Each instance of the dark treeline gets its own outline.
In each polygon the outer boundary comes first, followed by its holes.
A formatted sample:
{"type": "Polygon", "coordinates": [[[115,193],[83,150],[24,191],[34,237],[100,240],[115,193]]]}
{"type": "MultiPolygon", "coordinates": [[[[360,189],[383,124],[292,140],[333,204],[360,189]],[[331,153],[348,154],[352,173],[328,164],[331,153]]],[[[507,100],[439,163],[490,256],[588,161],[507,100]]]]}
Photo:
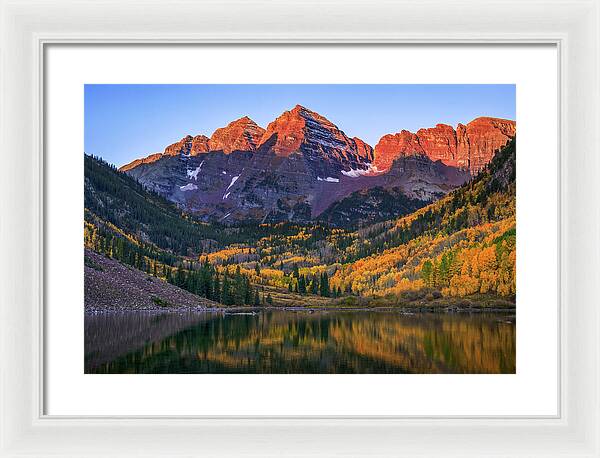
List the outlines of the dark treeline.
{"type": "Polygon", "coordinates": [[[295,264],[292,269],[290,281],[288,283],[288,291],[303,295],[308,294],[319,295],[325,297],[330,297],[334,298],[342,296],[342,292],[340,288],[332,287],[329,282],[329,277],[327,272],[308,274],[300,274],[297,264],[295,264]]]}

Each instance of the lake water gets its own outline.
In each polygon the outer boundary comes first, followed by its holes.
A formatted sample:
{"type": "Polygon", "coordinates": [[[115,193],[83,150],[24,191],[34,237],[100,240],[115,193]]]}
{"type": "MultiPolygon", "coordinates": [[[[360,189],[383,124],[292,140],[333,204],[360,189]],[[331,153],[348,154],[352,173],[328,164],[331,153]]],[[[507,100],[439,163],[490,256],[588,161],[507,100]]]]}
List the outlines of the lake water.
{"type": "Polygon", "coordinates": [[[355,311],[334,311],[320,312],[264,310],[254,313],[166,313],[132,312],[85,314],[85,373],[92,373],[415,373],[515,373],[515,316],[508,314],[427,313],[405,314],[397,312],[355,311]]]}

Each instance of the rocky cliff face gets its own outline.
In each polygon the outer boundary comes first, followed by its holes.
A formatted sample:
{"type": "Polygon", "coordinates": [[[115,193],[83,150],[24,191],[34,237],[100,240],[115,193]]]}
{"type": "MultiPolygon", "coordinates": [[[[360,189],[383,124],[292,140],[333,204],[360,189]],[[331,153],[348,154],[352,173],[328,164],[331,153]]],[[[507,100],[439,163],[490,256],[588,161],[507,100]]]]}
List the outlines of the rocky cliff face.
{"type": "Polygon", "coordinates": [[[222,151],[227,154],[236,151],[252,151],[256,150],[257,146],[265,131],[264,129],[260,127],[252,120],[246,116],[232,122],[225,127],[215,130],[208,143],[210,151],[222,151]]]}
{"type": "Polygon", "coordinates": [[[369,163],[373,162],[373,148],[362,140],[356,137],[351,138],[355,142],[358,155],[369,163]]]}
{"type": "Polygon", "coordinates": [[[376,146],[374,152],[374,161],[373,165],[376,171],[382,172],[389,171],[395,160],[405,156],[418,155],[425,155],[424,150],[419,141],[418,137],[414,134],[406,130],[402,130],[400,133],[392,134],[388,134],[382,137],[376,146]]]}
{"type": "Polygon", "coordinates": [[[460,164],[457,155],[457,138],[456,131],[451,126],[444,124],[437,124],[436,127],[419,129],[416,134],[417,140],[421,146],[425,154],[434,161],[441,160],[444,164],[456,167],[466,167],[467,164],[460,164]]]}
{"type": "Polygon", "coordinates": [[[160,193],[203,219],[231,223],[250,220],[270,222],[285,221],[309,222],[333,205],[352,195],[335,213],[349,215],[332,218],[331,222],[344,221],[352,214],[361,214],[361,221],[386,216],[377,212],[377,205],[367,205],[375,196],[365,190],[377,188],[376,197],[405,195],[411,205],[395,205],[391,211],[395,212],[416,206],[415,201],[427,202],[437,199],[465,182],[491,159],[494,153],[514,132],[514,122],[489,118],[479,118],[465,126],[459,125],[456,131],[450,126],[440,124],[433,128],[419,130],[416,134],[406,131],[383,136],[375,149],[358,138],[350,138],[329,120],[318,114],[299,105],[279,116],[264,130],[246,116],[216,131],[209,140],[206,136],[189,136],[166,148],[164,153],[138,160],[121,168],[149,188],[160,193]],[[365,210],[349,212],[349,207],[355,205],[365,210]],[[359,202],[364,197],[364,206],[359,202]]]}
{"type": "Polygon", "coordinates": [[[186,136],[179,141],[166,147],[163,153],[156,153],[142,159],[137,159],[121,167],[120,171],[129,171],[142,164],[148,164],[156,161],[164,156],[195,156],[212,151],[221,151],[228,154],[234,151],[254,151],[264,132],[264,130],[248,117],[244,117],[232,122],[223,128],[216,129],[210,139],[204,135],[186,136]]]}
{"type": "Polygon", "coordinates": [[[261,145],[264,145],[277,156],[288,157],[292,154],[301,154],[310,164],[316,176],[339,174],[342,169],[350,170],[355,169],[367,169],[372,156],[372,148],[360,139],[352,139],[326,118],[304,107],[297,105],[291,110],[285,112],[274,121],[269,124],[261,140],[261,145]]]}
{"type": "Polygon", "coordinates": [[[198,135],[194,137],[188,135],[178,142],[168,146],[165,149],[164,154],[169,156],[186,155],[196,155],[210,151],[208,146],[209,139],[203,135],[198,135]]]}
{"type": "Polygon", "coordinates": [[[441,161],[446,165],[467,170],[473,177],[490,162],[497,150],[506,145],[516,132],[516,125],[515,121],[480,116],[466,125],[459,124],[456,129],[444,124],[439,124],[432,128],[419,129],[415,135],[405,130],[397,134],[383,136],[375,148],[374,155],[374,166],[380,171],[387,171],[398,157],[409,155],[425,155],[433,161],[441,161]]]}
{"type": "MultiPolygon", "coordinates": [[[[487,117],[479,117],[464,126],[464,136],[466,140],[461,141],[457,153],[459,158],[468,158],[469,166],[472,175],[474,175],[482,169],[490,162],[496,151],[506,145],[510,139],[516,135],[516,124],[514,121],[487,117]]],[[[459,125],[456,131],[463,131],[463,126],[459,125]]]]}

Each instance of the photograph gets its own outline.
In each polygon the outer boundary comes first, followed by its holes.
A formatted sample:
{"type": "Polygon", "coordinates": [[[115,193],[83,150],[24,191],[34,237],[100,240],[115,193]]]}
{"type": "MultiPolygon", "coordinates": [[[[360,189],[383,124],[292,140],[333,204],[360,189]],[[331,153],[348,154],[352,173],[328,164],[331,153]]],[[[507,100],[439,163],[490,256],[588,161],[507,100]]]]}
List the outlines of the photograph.
{"type": "Polygon", "coordinates": [[[516,374],[516,84],[84,84],[84,189],[83,229],[84,299],[84,372],[88,374],[516,374]]]}

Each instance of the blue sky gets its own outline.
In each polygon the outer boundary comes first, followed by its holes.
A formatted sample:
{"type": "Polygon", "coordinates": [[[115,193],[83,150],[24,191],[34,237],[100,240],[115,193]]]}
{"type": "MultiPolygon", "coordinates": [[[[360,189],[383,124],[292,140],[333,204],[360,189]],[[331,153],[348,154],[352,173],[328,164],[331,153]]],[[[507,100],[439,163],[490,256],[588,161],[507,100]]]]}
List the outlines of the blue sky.
{"type": "Polygon", "coordinates": [[[214,130],[240,117],[247,115],[264,128],[281,113],[300,104],[328,118],[349,136],[356,136],[374,146],[383,135],[406,129],[414,132],[423,127],[431,127],[438,123],[451,124],[466,123],[479,116],[489,116],[516,119],[516,87],[512,85],[85,85],[85,152],[103,157],[107,161],[119,166],[154,152],[163,151],[166,146],[189,134],[210,136],[214,130]]]}

